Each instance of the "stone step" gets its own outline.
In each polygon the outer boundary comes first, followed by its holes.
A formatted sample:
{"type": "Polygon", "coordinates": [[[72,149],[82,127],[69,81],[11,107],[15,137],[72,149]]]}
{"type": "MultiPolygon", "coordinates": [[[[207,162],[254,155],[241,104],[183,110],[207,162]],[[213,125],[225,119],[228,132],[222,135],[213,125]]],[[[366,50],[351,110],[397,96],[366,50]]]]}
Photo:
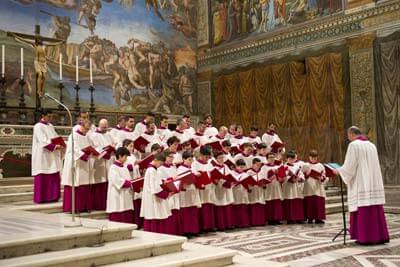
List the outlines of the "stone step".
{"type": "Polygon", "coordinates": [[[18,185],[24,185],[29,184],[33,185],[33,177],[10,177],[8,178],[4,178],[0,179],[0,186],[18,185]]]}
{"type": "MultiPolygon", "coordinates": [[[[69,215],[63,214],[53,214],[53,215],[2,209],[3,215],[0,216],[1,225],[0,232],[9,231],[10,233],[6,235],[2,235],[0,239],[0,259],[20,257],[25,257],[36,254],[44,253],[52,251],[58,251],[98,244],[100,242],[108,242],[124,240],[132,238],[132,231],[136,229],[136,225],[84,219],[76,220],[81,223],[81,227],[65,227],[71,224],[71,219],[69,215]]],[[[8,266],[0,264],[0,266],[8,266]]]]}
{"type": "Polygon", "coordinates": [[[48,203],[36,204],[31,202],[33,201],[20,201],[22,202],[16,202],[11,204],[13,205],[9,207],[10,209],[27,211],[45,213],[49,214],[56,213],[62,213],[62,201],[52,203],[48,203]]]}
{"type": "Polygon", "coordinates": [[[155,256],[178,252],[182,251],[182,246],[187,238],[138,231],[134,231],[132,239],[104,243],[104,246],[94,247],[84,247],[65,250],[61,251],[47,252],[40,254],[12,258],[8,259],[0,260],[0,266],[15,267],[34,267],[45,266],[49,267],[62,266],[87,267],[104,265],[135,260],[155,256]]]}
{"type": "Polygon", "coordinates": [[[33,185],[31,184],[25,184],[23,185],[14,185],[0,186],[0,194],[21,193],[28,192],[33,192],[33,185]]]}
{"type": "MultiPolygon", "coordinates": [[[[326,198],[326,204],[341,203],[341,197],[340,195],[338,196],[331,196],[326,198]]],[[[344,195],[344,202],[348,201],[347,200],[347,195],[344,195]]]]}
{"type": "Polygon", "coordinates": [[[275,262],[273,261],[258,258],[254,258],[249,256],[236,255],[233,259],[233,264],[229,265],[229,267],[266,267],[264,266],[273,267],[287,267],[290,266],[286,263],[275,262]]]}
{"type": "Polygon", "coordinates": [[[7,203],[23,201],[28,200],[32,200],[33,198],[33,192],[31,191],[32,192],[14,193],[0,194],[0,203],[7,203]]]}
{"type": "Polygon", "coordinates": [[[107,219],[108,217],[106,212],[104,211],[93,211],[89,212],[86,212],[77,214],[78,217],[83,218],[98,219],[96,220],[103,219],[107,219]]]}
{"type": "MultiPolygon", "coordinates": [[[[326,190],[326,193],[327,197],[336,196],[340,196],[340,190],[336,190],[337,189],[333,190],[326,190]]],[[[345,196],[347,194],[345,190],[344,193],[345,196]]]]}
{"type": "Polygon", "coordinates": [[[185,243],[181,252],[172,253],[159,256],[155,257],[145,258],[137,260],[124,262],[105,266],[120,267],[137,266],[168,267],[184,266],[199,267],[213,267],[228,266],[232,264],[233,262],[232,258],[238,253],[234,251],[222,248],[200,245],[192,243],[185,243]]]}
{"type": "Polygon", "coordinates": [[[400,214],[400,207],[389,206],[385,206],[384,209],[385,213],[398,214],[400,214]]]}
{"type": "MultiPolygon", "coordinates": [[[[342,207],[341,203],[334,203],[332,204],[327,204],[326,207],[326,214],[330,214],[341,213],[342,211],[342,207]]],[[[348,209],[347,204],[347,202],[344,203],[345,207],[345,211],[349,210],[348,209]]]]}

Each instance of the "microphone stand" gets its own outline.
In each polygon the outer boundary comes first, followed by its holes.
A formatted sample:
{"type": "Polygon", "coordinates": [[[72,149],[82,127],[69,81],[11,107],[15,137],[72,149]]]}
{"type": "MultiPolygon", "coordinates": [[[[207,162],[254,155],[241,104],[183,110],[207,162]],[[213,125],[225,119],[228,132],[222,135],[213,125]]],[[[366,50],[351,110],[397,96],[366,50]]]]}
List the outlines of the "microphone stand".
{"type": "Polygon", "coordinates": [[[70,120],[71,132],[71,157],[72,185],[72,190],[71,194],[72,202],[72,222],[69,224],[64,224],[64,227],[75,227],[82,226],[81,223],[76,221],[75,218],[75,174],[74,153],[75,155],[74,146],[73,126],[73,122],[72,115],[68,107],[67,107],[57,99],[47,93],[45,93],[45,97],[46,97],[52,100],[58,104],[65,109],[68,115],[70,120]]]}

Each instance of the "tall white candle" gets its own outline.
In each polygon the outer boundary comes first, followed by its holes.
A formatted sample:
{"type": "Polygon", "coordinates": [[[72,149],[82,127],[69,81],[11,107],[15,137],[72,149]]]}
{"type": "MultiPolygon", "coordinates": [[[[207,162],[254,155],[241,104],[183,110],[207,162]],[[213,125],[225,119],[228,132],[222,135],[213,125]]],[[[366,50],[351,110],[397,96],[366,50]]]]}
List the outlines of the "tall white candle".
{"type": "Polygon", "coordinates": [[[63,60],[62,55],[60,52],[59,61],[59,78],[61,82],[62,80],[62,76],[63,78],[62,73],[62,58],[63,60]]]}
{"type": "Polygon", "coordinates": [[[92,68],[92,59],[90,56],[90,82],[91,86],[93,83],[92,68]]]}
{"type": "Polygon", "coordinates": [[[5,71],[5,45],[2,45],[2,64],[1,73],[2,77],[4,77],[5,71]]]}
{"type": "Polygon", "coordinates": [[[76,56],[76,84],[80,83],[79,82],[79,76],[78,61],[78,56],[76,56]]]}
{"type": "Polygon", "coordinates": [[[24,58],[24,51],[22,47],[21,49],[21,53],[20,51],[21,55],[21,79],[23,79],[24,75],[24,61],[23,56],[24,58]]]}

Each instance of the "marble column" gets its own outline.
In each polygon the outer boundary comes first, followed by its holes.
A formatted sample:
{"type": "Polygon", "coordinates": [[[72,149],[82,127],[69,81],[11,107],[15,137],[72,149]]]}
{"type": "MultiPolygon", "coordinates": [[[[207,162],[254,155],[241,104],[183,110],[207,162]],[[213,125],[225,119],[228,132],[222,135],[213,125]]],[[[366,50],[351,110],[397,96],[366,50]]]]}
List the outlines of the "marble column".
{"type": "Polygon", "coordinates": [[[350,80],[351,94],[351,112],[352,124],[358,126],[364,133],[368,134],[369,138],[376,144],[376,118],[375,95],[374,63],[373,52],[373,42],[376,36],[375,34],[362,35],[355,38],[348,39],[347,42],[349,53],[350,80]]]}

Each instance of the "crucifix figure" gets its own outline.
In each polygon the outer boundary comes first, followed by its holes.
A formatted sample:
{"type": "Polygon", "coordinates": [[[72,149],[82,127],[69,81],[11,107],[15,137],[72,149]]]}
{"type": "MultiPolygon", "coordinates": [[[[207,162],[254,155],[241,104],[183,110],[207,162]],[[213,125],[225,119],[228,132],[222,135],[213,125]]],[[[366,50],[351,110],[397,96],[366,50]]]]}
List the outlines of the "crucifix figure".
{"type": "Polygon", "coordinates": [[[64,43],[64,40],[40,36],[40,25],[35,25],[35,35],[31,35],[27,34],[12,32],[7,32],[7,35],[15,38],[16,41],[32,46],[35,52],[34,66],[36,74],[36,91],[37,95],[36,100],[36,109],[40,108],[40,98],[44,96],[45,91],[44,89],[47,70],[46,49],[47,46],[56,46],[64,43]]]}

